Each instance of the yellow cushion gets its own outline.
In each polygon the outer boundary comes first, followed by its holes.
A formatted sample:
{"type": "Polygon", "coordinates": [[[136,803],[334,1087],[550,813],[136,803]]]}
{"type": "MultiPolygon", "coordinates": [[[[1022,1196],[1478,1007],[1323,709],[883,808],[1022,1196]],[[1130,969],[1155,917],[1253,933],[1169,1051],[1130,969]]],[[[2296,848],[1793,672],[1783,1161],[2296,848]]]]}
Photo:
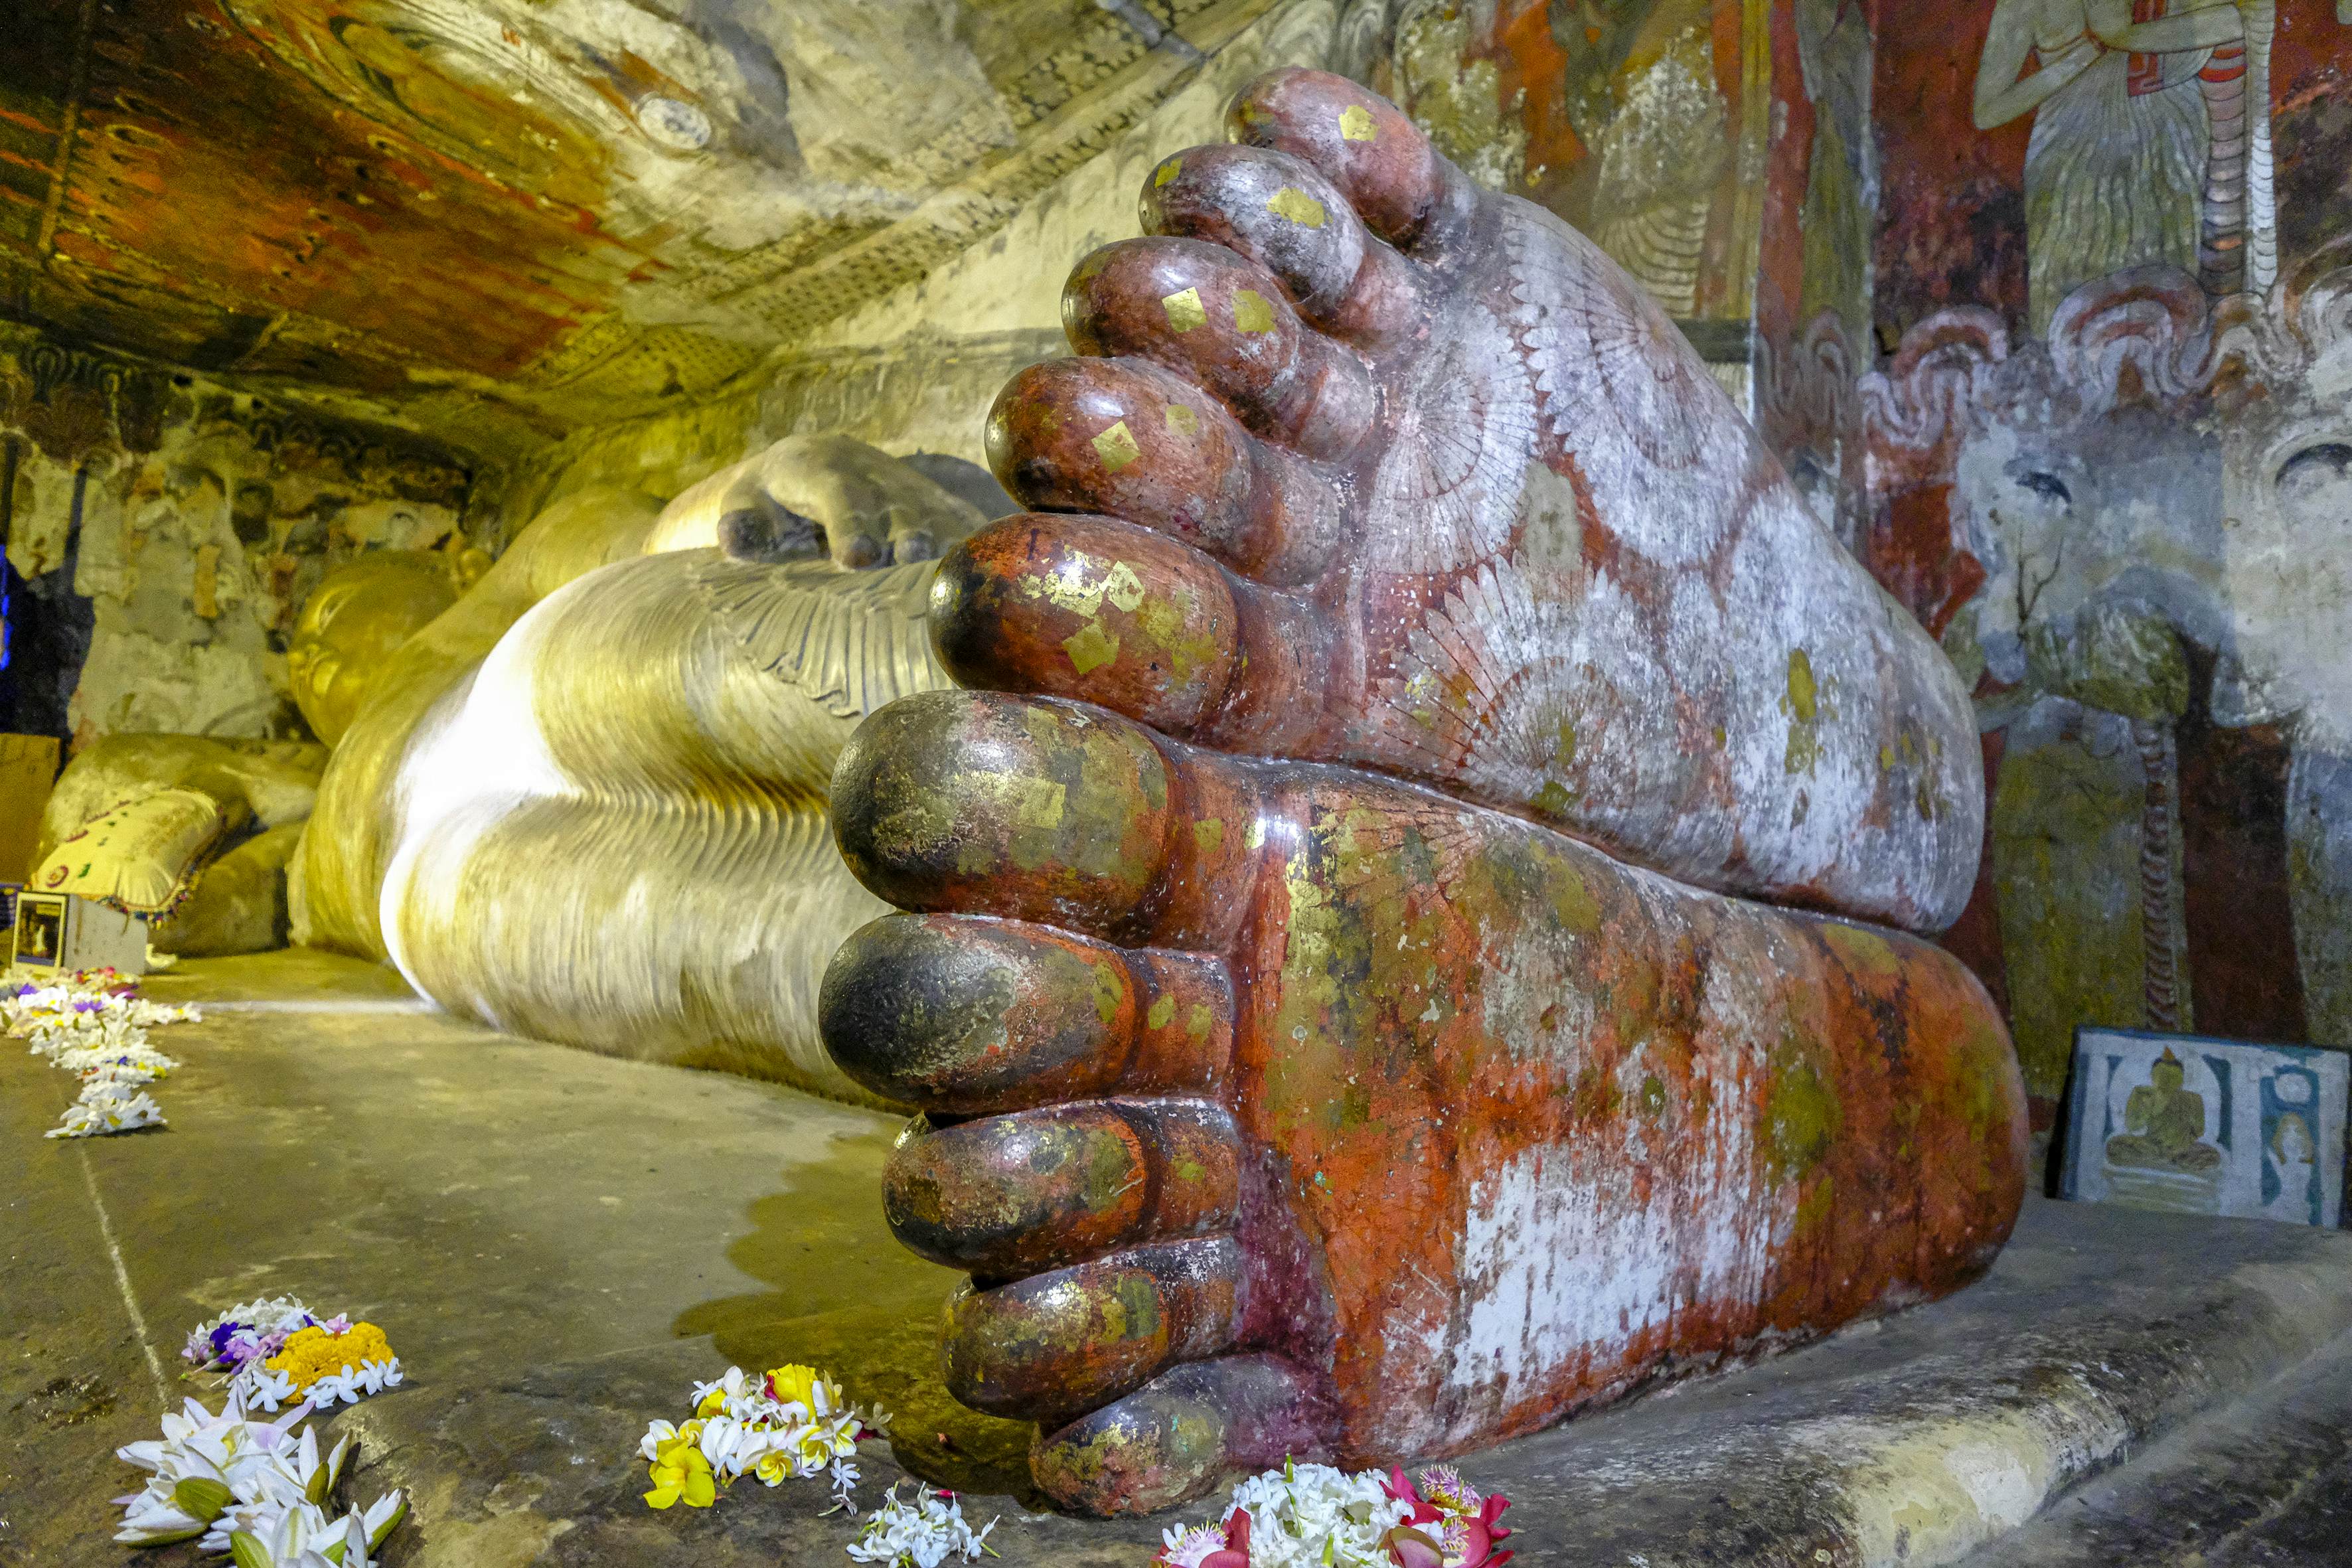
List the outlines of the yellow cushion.
{"type": "Polygon", "coordinates": [[[171,908],[205,854],[221,837],[226,826],[219,805],[207,795],[191,789],[167,788],[136,798],[97,817],[62,843],[37,870],[29,885],[39,891],[69,893],[94,900],[132,914],[158,914],[171,908]]]}

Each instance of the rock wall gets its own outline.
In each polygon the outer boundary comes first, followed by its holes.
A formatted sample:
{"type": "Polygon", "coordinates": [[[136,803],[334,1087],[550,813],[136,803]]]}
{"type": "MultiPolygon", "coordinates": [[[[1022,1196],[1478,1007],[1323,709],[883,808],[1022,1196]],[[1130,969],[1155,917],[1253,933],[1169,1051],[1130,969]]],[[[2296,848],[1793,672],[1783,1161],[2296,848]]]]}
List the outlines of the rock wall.
{"type": "Polygon", "coordinates": [[[2196,14],[2232,37],[2185,48],[2154,32],[2069,61],[2047,30],[2080,12],[2008,0],[1952,0],[1885,16],[1877,37],[1874,121],[1885,184],[1874,287],[1878,339],[1895,351],[1866,382],[1872,515],[1864,558],[1942,639],[1974,687],[1993,807],[1976,900],[1947,941],[2009,1005],[2026,1079],[2045,1122],[2064,1084],[2075,1026],[2095,1024],[2352,1047],[2352,6],[2315,0],[2210,7],[2196,14]]]}
{"type": "Polygon", "coordinates": [[[301,602],[328,569],[367,550],[446,548],[460,542],[472,473],[467,460],[405,433],[289,414],[267,399],[131,361],[68,349],[21,329],[0,329],[0,535],[5,542],[11,662],[0,683],[0,729],[57,735],[77,748],[104,735],[159,731],[247,738],[299,736],[304,731],[288,693],[285,651],[301,602]]]}

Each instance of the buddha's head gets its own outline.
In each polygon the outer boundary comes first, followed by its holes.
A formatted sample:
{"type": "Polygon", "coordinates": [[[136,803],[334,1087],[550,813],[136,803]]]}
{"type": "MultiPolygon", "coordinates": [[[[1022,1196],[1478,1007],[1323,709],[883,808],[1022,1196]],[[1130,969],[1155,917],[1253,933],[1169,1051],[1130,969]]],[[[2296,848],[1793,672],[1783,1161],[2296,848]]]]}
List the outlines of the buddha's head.
{"type": "Polygon", "coordinates": [[[447,555],[418,551],[373,551],[329,573],[303,605],[288,653],[289,679],[296,703],[320,741],[332,746],[356,717],[373,683],[401,645],[456,602],[461,585],[447,555]]]}
{"type": "Polygon", "coordinates": [[[2185,1080],[2184,1066],[2168,1047],[2152,1067],[2150,1080],[2154,1087],[2168,1092],[2177,1091],[2181,1089],[2185,1080]]]}

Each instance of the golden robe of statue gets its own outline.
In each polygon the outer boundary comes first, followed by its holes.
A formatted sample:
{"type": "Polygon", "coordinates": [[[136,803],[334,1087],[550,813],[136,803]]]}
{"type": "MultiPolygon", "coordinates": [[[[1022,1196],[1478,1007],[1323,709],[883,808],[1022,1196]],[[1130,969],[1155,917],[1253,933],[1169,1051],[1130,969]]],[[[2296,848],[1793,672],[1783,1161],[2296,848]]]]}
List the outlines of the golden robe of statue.
{"type": "MultiPolygon", "coordinates": [[[[329,763],[291,889],[297,940],[393,962],[424,995],[498,1027],[615,1054],[772,1077],[844,1098],[870,1099],[826,1058],[814,1036],[815,986],[839,940],[885,909],[841,865],[825,818],[833,762],[864,713],[902,694],[946,684],[929,646],[925,608],[936,556],[986,521],[982,510],[900,460],[845,437],[784,440],[662,504],[637,492],[598,490],[569,496],[542,511],[471,591],[401,645],[362,692],[303,689],[305,706],[348,700],[356,710],[329,763]]],[[[349,651],[325,647],[305,658],[306,671],[350,673],[349,651]]],[[[370,625],[348,610],[324,630],[370,625]]]]}

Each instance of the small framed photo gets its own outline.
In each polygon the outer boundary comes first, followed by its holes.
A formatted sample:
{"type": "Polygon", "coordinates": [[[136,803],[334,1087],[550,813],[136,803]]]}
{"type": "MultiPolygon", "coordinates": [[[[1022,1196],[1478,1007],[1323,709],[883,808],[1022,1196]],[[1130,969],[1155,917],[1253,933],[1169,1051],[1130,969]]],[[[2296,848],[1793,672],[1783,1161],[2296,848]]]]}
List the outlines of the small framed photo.
{"type": "Polygon", "coordinates": [[[2086,1026],[2077,1027],[2062,1173],[2063,1196],[2151,1209],[2267,1219],[2333,1229],[2342,1217],[2347,1096],[2352,1093],[2352,1057],[2336,1050],[2086,1026]]]}
{"type": "Polygon", "coordinates": [[[16,901],[13,959],[17,965],[33,969],[58,968],[65,953],[69,901],[64,895],[21,893],[16,901]]]}

